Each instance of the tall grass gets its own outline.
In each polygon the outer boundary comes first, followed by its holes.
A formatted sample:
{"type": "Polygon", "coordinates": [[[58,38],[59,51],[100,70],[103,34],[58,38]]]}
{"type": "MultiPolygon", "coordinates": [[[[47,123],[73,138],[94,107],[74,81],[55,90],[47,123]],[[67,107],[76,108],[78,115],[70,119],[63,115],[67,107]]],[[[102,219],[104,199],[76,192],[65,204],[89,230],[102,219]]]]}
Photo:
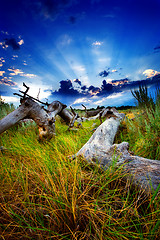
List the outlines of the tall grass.
{"type": "Polygon", "coordinates": [[[0,137],[0,146],[2,145],[9,149],[0,153],[0,178],[1,182],[0,189],[0,234],[1,238],[6,240],[23,239],[84,239],[89,240],[96,239],[159,239],[160,234],[159,229],[159,199],[153,200],[151,196],[146,197],[138,189],[131,187],[129,182],[124,181],[125,177],[121,168],[115,169],[113,165],[106,171],[87,163],[83,158],[76,158],[68,157],[76,153],[84,144],[92,134],[92,126],[93,122],[87,122],[83,123],[84,128],[77,131],[67,131],[67,126],[56,120],[56,136],[50,141],[39,143],[37,137],[37,127],[33,124],[26,126],[14,128],[3,133],[0,137]]]}
{"type": "Polygon", "coordinates": [[[12,103],[10,104],[4,102],[4,99],[3,101],[0,95],[0,119],[1,119],[11,112],[15,109],[14,105],[12,103]]]}
{"type": "Polygon", "coordinates": [[[137,155],[151,159],[155,159],[160,160],[160,109],[158,105],[155,105],[155,107],[154,111],[146,108],[145,111],[140,109],[133,111],[132,114],[135,118],[129,119],[121,124],[118,136],[116,136],[116,141],[119,143],[123,141],[125,141],[129,142],[130,148],[130,150],[134,152],[135,155],[137,155]]]}
{"type": "MultiPolygon", "coordinates": [[[[128,141],[130,145],[130,149],[137,155],[139,155],[147,158],[160,160],[160,89],[157,88],[155,95],[155,99],[150,96],[146,97],[146,95],[142,94],[142,88],[140,88],[138,92],[138,89],[136,92],[140,99],[144,99],[141,101],[139,100],[137,110],[133,110],[132,113],[132,119],[128,119],[128,121],[124,123],[122,123],[119,136],[118,137],[119,142],[124,141],[128,141]],[[149,100],[146,100],[146,104],[142,105],[142,103],[145,102],[145,98],[149,100]]],[[[147,95],[147,90],[146,93],[147,95]]]]}
{"type": "MultiPolygon", "coordinates": [[[[138,189],[131,187],[129,182],[124,181],[125,177],[121,168],[115,169],[113,164],[107,171],[103,171],[97,166],[93,166],[87,163],[84,159],[80,158],[73,159],[68,157],[73,155],[82,147],[92,134],[92,126],[93,122],[87,122],[83,123],[84,128],[77,131],[67,131],[67,126],[56,120],[56,137],[49,142],[39,143],[37,137],[37,129],[35,125],[31,124],[26,126],[13,128],[3,133],[0,137],[0,144],[9,149],[0,153],[0,178],[1,182],[0,189],[0,235],[2,239],[92,239],[159,239],[160,234],[159,229],[160,218],[159,209],[159,199],[156,192],[153,196],[145,197],[138,189]]],[[[142,115],[138,116],[134,122],[130,121],[127,124],[121,125],[121,140],[129,140],[133,149],[138,152],[136,147],[140,140],[155,137],[155,130],[158,138],[159,124],[159,111],[158,104],[154,111],[147,111],[142,115]]],[[[146,152],[151,153],[155,152],[155,141],[152,146],[148,144],[149,151],[144,150],[144,145],[139,144],[144,152],[140,153],[144,156],[146,152]]],[[[3,105],[1,115],[2,116],[13,110],[11,105],[3,105]]],[[[159,154],[158,146],[156,152],[159,154]]]]}
{"type": "Polygon", "coordinates": [[[131,91],[132,94],[137,101],[139,107],[141,108],[148,107],[148,108],[152,107],[153,108],[155,104],[154,101],[153,97],[152,97],[150,93],[149,95],[148,88],[148,87],[144,85],[145,86],[141,85],[140,85],[138,90],[131,91]]]}

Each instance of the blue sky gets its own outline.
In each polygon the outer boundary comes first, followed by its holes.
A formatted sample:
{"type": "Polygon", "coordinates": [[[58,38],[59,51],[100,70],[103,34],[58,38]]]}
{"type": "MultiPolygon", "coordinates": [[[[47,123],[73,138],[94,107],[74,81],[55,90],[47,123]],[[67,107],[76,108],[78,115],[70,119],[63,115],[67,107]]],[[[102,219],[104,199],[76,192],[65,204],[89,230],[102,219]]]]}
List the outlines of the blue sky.
{"type": "Polygon", "coordinates": [[[17,106],[19,103],[19,98],[15,97],[13,93],[23,89],[23,81],[30,87],[29,94],[36,97],[40,89],[39,99],[46,101],[46,97],[49,102],[57,100],[77,108],[84,104],[88,107],[107,106],[133,105],[135,102],[129,90],[134,89],[142,82],[147,84],[150,90],[160,83],[160,0],[113,0],[111,1],[105,0],[30,0],[26,1],[14,0],[0,0],[0,94],[6,102],[12,102],[17,106]]]}

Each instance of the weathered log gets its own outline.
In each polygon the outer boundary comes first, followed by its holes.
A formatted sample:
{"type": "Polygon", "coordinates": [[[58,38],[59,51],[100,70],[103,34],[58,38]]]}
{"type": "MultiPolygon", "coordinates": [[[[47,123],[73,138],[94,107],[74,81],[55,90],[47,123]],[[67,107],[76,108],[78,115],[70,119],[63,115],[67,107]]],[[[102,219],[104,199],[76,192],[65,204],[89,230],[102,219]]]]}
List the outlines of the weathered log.
{"type": "MultiPolygon", "coordinates": [[[[69,128],[73,127],[75,121],[78,116],[72,108],[71,107],[71,112],[64,108],[68,107],[62,103],[58,101],[54,101],[50,104],[46,104],[48,105],[48,109],[43,109],[45,108],[41,106],[31,97],[24,97],[20,95],[21,99],[21,104],[19,108],[18,108],[14,111],[1,120],[0,121],[0,134],[2,133],[14,125],[21,120],[28,118],[34,120],[38,126],[39,132],[39,137],[40,139],[44,138],[48,138],[50,139],[55,133],[55,116],[58,114],[69,126],[69,128]]],[[[30,96],[25,92],[23,92],[25,96],[30,96]]]]}
{"type": "Polygon", "coordinates": [[[60,116],[69,126],[73,118],[74,117],[72,113],[66,109],[63,109],[62,111],[57,114],[60,116]]]}
{"type": "Polygon", "coordinates": [[[102,111],[102,109],[91,110],[87,110],[86,106],[82,104],[82,105],[85,109],[85,117],[88,118],[96,116],[98,113],[102,111]]]}
{"type": "Polygon", "coordinates": [[[85,110],[86,114],[84,114],[88,117],[82,117],[77,120],[79,122],[87,121],[88,119],[88,121],[98,119],[100,120],[100,124],[102,124],[102,119],[106,119],[105,120],[111,117],[118,118],[122,120],[126,117],[124,113],[119,113],[116,109],[111,107],[100,109],[98,109],[94,111],[90,111],[86,110],[86,107],[83,105],[81,106],[85,107],[85,110]]]}
{"type": "Polygon", "coordinates": [[[18,108],[9,114],[1,120],[0,121],[0,134],[2,133],[14,125],[21,120],[25,118],[29,118],[34,120],[38,126],[39,132],[39,136],[41,140],[43,137],[47,138],[51,138],[55,133],[55,123],[54,125],[55,119],[51,116],[36,102],[32,99],[30,98],[26,98],[22,103],[19,108],[18,108]]]}
{"type": "Polygon", "coordinates": [[[51,117],[52,116],[54,119],[57,114],[69,125],[69,128],[73,127],[74,125],[75,120],[78,118],[78,113],[77,115],[71,106],[71,113],[70,111],[66,109],[67,105],[65,105],[62,103],[58,101],[54,101],[48,106],[47,111],[51,117]]]}
{"type": "Polygon", "coordinates": [[[124,170],[128,173],[126,177],[131,180],[133,184],[138,185],[142,189],[147,192],[151,190],[156,190],[160,183],[160,161],[156,160],[152,160],[137,156],[131,155],[128,151],[129,145],[127,142],[123,142],[120,144],[113,144],[114,138],[116,134],[120,123],[118,119],[110,118],[101,124],[93,134],[86,144],[79,150],[76,156],[82,156],[89,162],[95,162],[105,169],[112,165],[113,161],[116,167],[122,166],[124,170]]]}
{"type": "Polygon", "coordinates": [[[115,117],[115,118],[117,117],[122,120],[125,118],[125,114],[124,113],[120,113],[116,110],[117,109],[113,107],[113,108],[111,107],[106,108],[102,109],[102,110],[99,114],[100,121],[102,121],[102,117],[103,119],[107,119],[111,117],[115,117]]]}

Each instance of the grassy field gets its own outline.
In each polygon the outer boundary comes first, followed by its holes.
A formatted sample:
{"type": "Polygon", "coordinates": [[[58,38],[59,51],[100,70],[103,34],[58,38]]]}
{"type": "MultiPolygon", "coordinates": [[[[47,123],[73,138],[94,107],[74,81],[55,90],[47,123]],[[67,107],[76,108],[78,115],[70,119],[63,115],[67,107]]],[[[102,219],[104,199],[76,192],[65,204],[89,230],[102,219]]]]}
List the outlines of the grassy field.
{"type": "MultiPolygon", "coordinates": [[[[83,146],[93,133],[91,130],[100,124],[98,120],[83,123],[83,127],[77,131],[66,131],[68,127],[57,118],[56,125],[56,136],[49,141],[41,143],[37,139],[38,131],[35,124],[30,124],[22,126],[16,126],[0,135],[0,146],[4,146],[8,150],[0,152],[0,238],[5,240],[24,239],[69,239],[103,240],[132,239],[160,239],[160,198],[157,196],[145,196],[137,189],[132,187],[129,182],[125,182],[122,169],[115,169],[113,165],[105,172],[97,166],[93,166],[87,163],[84,159],[80,158],[73,159],[68,157],[73,155],[83,146]]],[[[159,144],[160,128],[160,112],[158,104],[154,111],[146,111],[138,109],[121,111],[128,115],[128,120],[122,122],[118,133],[115,140],[116,143],[127,141],[130,143],[130,149],[135,154],[154,159],[160,159],[160,148],[159,144]]],[[[1,109],[1,117],[4,117],[5,111],[1,109]]],[[[9,105],[6,114],[10,110],[9,105]]]]}

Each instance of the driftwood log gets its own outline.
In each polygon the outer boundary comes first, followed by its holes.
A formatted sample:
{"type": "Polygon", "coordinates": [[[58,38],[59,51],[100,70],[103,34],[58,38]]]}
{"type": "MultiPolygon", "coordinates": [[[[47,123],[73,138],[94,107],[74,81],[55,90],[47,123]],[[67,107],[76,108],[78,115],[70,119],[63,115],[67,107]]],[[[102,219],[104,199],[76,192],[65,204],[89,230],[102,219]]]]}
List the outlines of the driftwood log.
{"type": "Polygon", "coordinates": [[[48,111],[51,117],[52,116],[54,119],[57,114],[69,125],[69,128],[73,127],[74,125],[75,120],[79,117],[78,114],[76,114],[72,107],[70,107],[71,109],[71,113],[70,111],[66,109],[67,105],[65,105],[62,103],[58,101],[53,101],[52,103],[48,105],[47,113],[48,111]]]}
{"type": "Polygon", "coordinates": [[[84,106],[85,112],[85,117],[88,118],[96,116],[98,113],[102,111],[102,109],[91,110],[87,110],[86,106],[82,104],[83,108],[84,106]]]}
{"type": "Polygon", "coordinates": [[[129,146],[128,142],[123,142],[120,144],[113,144],[115,135],[116,135],[120,122],[118,118],[111,117],[102,123],[93,134],[86,144],[77,152],[76,156],[83,156],[88,162],[97,163],[103,168],[106,169],[112,165],[113,161],[115,161],[115,167],[123,167],[124,171],[129,173],[125,175],[131,180],[134,185],[139,186],[143,190],[147,192],[151,190],[156,190],[160,185],[160,161],[156,160],[152,160],[137,156],[131,155],[128,150],[129,146]]]}
{"type": "Polygon", "coordinates": [[[116,110],[117,109],[113,107],[109,107],[101,109],[91,110],[87,110],[85,106],[82,103],[82,105],[85,109],[85,117],[82,117],[77,120],[79,122],[87,121],[88,119],[88,121],[98,119],[100,120],[100,124],[102,124],[102,119],[105,120],[110,118],[111,117],[118,118],[122,119],[122,120],[126,118],[124,113],[120,113],[116,110]]]}
{"type": "Polygon", "coordinates": [[[49,139],[53,137],[55,134],[55,119],[56,115],[58,115],[68,124],[70,128],[74,126],[74,123],[78,116],[72,108],[71,107],[71,112],[64,108],[68,107],[67,106],[58,101],[54,101],[50,104],[47,104],[48,108],[49,109],[44,109],[44,107],[40,106],[37,102],[30,97],[26,97],[25,99],[21,99],[21,106],[9,114],[1,120],[0,121],[0,134],[7,130],[8,129],[13,126],[21,120],[26,119],[31,119],[35,121],[38,126],[39,132],[39,138],[41,139],[45,138],[49,139]]]}
{"type": "Polygon", "coordinates": [[[41,139],[45,138],[50,139],[54,134],[55,136],[55,116],[58,114],[69,126],[69,128],[73,127],[75,121],[78,117],[78,113],[77,115],[74,110],[71,108],[71,112],[66,109],[66,105],[58,101],[54,101],[50,104],[47,102],[45,103],[29,95],[28,94],[29,88],[24,82],[23,85],[26,89],[27,90],[23,91],[19,90],[19,92],[23,95],[17,94],[19,93],[14,93],[14,95],[18,95],[20,98],[21,106],[1,120],[0,121],[0,134],[2,133],[14,125],[18,122],[27,118],[30,119],[34,120],[38,126],[39,132],[39,138],[41,139]],[[46,110],[43,106],[41,106],[37,103],[40,103],[48,107],[47,108],[46,110]]]}
{"type": "Polygon", "coordinates": [[[39,138],[42,139],[43,137],[47,138],[51,138],[55,133],[55,126],[54,122],[55,122],[54,118],[47,113],[43,108],[42,106],[41,106],[31,98],[26,98],[26,99],[22,101],[22,103],[19,108],[18,108],[12,112],[2,119],[0,121],[0,134],[16,124],[16,123],[25,118],[33,119],[36,123],[38,125],[39,133],[39,138]]]}

